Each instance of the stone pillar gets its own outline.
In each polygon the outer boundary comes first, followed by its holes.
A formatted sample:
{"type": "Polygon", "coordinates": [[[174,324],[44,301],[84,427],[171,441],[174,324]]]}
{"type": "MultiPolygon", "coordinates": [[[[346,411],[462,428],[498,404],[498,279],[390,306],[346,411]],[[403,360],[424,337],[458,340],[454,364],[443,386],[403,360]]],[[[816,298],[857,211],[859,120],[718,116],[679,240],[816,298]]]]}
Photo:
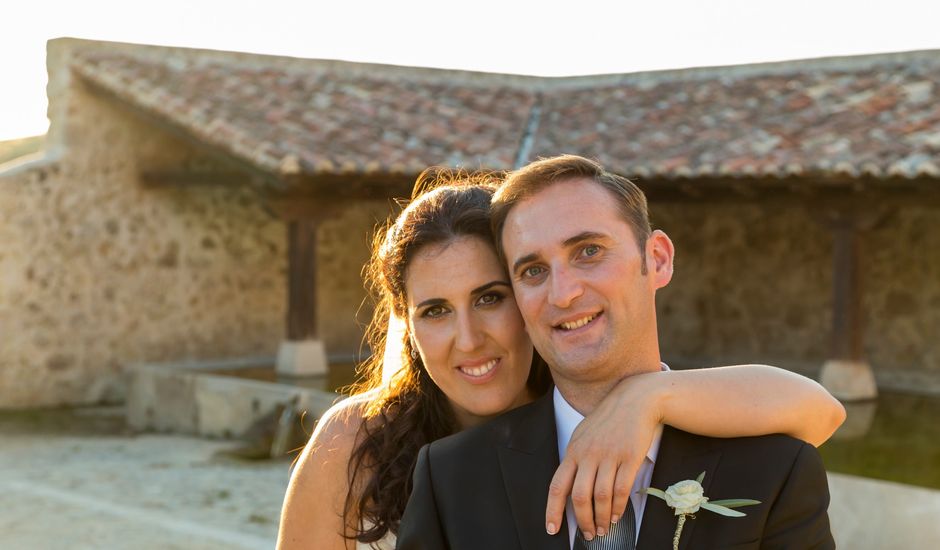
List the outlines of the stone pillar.
{"type": "Polygon", "coordinates": [[[861,246],[860,232],[869,228],[874,223],[864,223],[852,208],[832,210],[826,218],[833,235],[833,303],[830,359],[826,361],[821,370],[820,381],[834,396],[843,401],[871,400],[877,396],[877,388],[872,368],[864,358],[863,343],[863,324],[862,285],[860,267],[861,246]]]}
{"type": "Polygon", "coordinates": [[[323,206],[312,197],[268,197],[267,204],[278,216],[288,221],[288,303],[286,323],[286,340],[280,344],[277,355],[276,370],[279,375],[299,377],[303,376],[324,375],[328,372],[327,348],[319,336],[317,322],[317,230],[320,224],[331,215],[332,209],[323,206]]]}
{"type": "Polygon", "coordinates": [[[328,369],[327,355],[324,343],[318,338],[317,323],[317,283],[316,278],[317,260],[316,245],[318,220],[290,220],[288,224],[288,287],[287,340],[281,343],[278,352],[276,369],[278,374],[290,376],[305,376],[326,374],[328,369]]]}

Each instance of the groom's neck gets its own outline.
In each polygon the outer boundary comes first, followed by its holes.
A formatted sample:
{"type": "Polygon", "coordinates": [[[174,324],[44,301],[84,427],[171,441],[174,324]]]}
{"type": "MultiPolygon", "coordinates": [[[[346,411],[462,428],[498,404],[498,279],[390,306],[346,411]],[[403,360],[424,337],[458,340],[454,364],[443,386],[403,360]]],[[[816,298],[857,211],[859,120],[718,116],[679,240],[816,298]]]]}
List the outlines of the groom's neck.
{"type": "Polygon", "coordinates": [[[657,372],[661,370],[661,365],[658,361],[655,365],[627,369],[618,376],[595,380],[587,380],[583,379],[577,380],[568,379],[553,372],[555,384],[565,401],[581,414],[585,416],[589,415],[608,394],[624,379],[634,375],[649,372],[657,372]]]}

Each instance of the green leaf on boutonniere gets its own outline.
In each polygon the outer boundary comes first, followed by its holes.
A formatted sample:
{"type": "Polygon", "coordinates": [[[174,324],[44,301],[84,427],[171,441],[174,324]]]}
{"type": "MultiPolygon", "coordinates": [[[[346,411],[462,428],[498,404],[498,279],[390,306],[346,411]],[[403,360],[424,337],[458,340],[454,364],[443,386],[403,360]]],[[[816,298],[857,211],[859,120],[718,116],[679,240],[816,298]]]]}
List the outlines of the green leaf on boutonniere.
{"type": "Polygon", "coordinates": [[[700,484],[701,484],[705,476],[706,472],[704,471],[699,474],[699,475],[696,479],[696,481],[700,484]]]}
{"type": "Polygon", "coordinates": [[[657,497],[665,501],[666,499],[665,492],[659,489],[651,487],[646,487],[648,488],[643,489],[648,495],[652,495],[657,497]]]}
{"type": "Polygon", "coordinates": [[[757,500],[747,499],[726,499],[722,500],[709,501],[710,503],[728,508],[734,508],[744,506],[760,504],[762,502],[757,500]]]}
{"type": "Polygon", "coordinates": [[[723,506],[717,505],[710,503],[701,503],[701,508],[717,513],[724,516],[731,517],[742,517],[746,516],[746,514],[727,508],[723,506]]]}

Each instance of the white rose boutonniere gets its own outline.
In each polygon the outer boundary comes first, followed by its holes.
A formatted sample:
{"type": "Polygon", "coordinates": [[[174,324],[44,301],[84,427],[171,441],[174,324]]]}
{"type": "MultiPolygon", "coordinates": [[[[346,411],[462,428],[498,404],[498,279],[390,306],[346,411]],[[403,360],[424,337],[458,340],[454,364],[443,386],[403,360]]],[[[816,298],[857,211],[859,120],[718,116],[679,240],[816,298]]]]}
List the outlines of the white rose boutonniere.
{"type": "Polygon", "coordinates": [[[690,516],[694,519],[694,514],[702,508],[729,517],[741,517],[747,514],[731,509],[737,507],[760,504],[760,501],[748,499],[728,499],[709,502],[708,497],[704,496],[704,490],[701,484],[706,472],[702,472],[696,480],[684,480],[670,486],[664,491],[650,487],[645,489],[647,494],[663,499],[669,507],[673,508],[676,516],[678,516],[677,527],[673,540],[673,550],[678,550],[678,545],[686,519],[690,516]]]}

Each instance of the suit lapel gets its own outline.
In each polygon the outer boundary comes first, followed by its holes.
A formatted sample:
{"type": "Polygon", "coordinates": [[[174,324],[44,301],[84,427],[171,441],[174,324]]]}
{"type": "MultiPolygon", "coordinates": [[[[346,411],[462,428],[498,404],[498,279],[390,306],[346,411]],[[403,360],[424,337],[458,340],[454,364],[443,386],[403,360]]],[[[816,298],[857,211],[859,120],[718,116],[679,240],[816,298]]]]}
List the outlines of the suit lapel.
{"type": "Polygon", "coordinates": [[[549,484],[559,464],[552,394],[550,390],[547,395],[541,398],[530,407],[530,412],[508,426],[508,432],[502,435],[503,440],[498,447],[498,456],[506,491],[522,548],[526,550],[568,550],[568,538],[566,522],[562,521],[562,529],[557,535],[549,536],[544,530],[545,514],[549,484]]]}
{"type": "MultiPolygon", "coordinates": [[[[667,426],[664,429],[650,486],[663,490],[669,486],[686,479],[695,479],[702,471],[707,472],[702,483],[706,497],[722,453],[704,448],[693,440],[694,436],[667,426]]],[[[656,497],[649,496],[646,503],[637,546],[637,550],[652,550],[671,547],[678,519],[672,508],[668,507],[664,501],[656,497]]],[[[696,521],[688,517],[683,529],[679,546],[680,550],[688,549],[692,538],[696,521]]]]}

